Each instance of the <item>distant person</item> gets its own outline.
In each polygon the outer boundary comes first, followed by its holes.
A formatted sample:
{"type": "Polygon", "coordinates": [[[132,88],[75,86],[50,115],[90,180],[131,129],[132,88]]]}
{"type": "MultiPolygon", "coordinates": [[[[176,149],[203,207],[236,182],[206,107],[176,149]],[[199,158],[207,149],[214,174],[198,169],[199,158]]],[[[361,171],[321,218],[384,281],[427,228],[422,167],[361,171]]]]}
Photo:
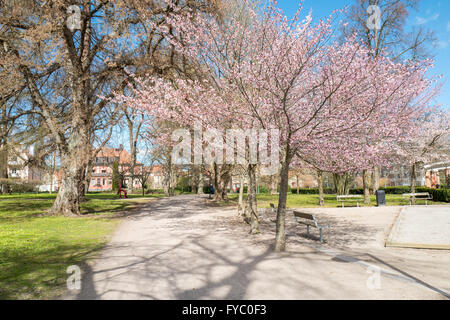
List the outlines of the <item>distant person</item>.
{"type": "Polygon", "coordinates": [[[210,185],[209,190],[209,192],[210,190],[209,195],[210,200],[211,198],[214,193],[214,189],[213,185],[210,185]]]}

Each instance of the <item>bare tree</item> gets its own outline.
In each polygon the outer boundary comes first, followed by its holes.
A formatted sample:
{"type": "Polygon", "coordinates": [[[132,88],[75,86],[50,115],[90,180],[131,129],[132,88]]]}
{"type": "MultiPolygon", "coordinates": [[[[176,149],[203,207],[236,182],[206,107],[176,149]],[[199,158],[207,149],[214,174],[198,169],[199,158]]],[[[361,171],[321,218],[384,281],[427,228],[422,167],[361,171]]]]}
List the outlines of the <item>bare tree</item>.
{"type": "MultiPolygon", "coordinates": [[[[15,6],[15,1],[5,1],[0,10],[0,26],[2,43],[8,52],[9,65],[14,67],[14,73],[23,79],[31,97],[33,110],[43,117],[46,125],[54,138],[61,158],[62,177],[60,190],[51,210],[51,214],[80,214],[80,200],[83,194],[86,169],[92,152],[91,132],[93,125],[112,112],[114,107],[108,98],[115,92],[124,89],[127,84],[127,75],[126,68],[136,71],[156,72],[161,74],[174,69],[176,56],[171,47],[155,29],[155,24],[164,24],[166,15],[172,10],[162,1],[130,1],[80,0],[75,6],[72,1],[60,0],[52,1],[30,1],[28,6],[15,6]]],[[[209,1],[177,1],[176,4],[200,10],[214,10],[214,4],[209,1]]]]}

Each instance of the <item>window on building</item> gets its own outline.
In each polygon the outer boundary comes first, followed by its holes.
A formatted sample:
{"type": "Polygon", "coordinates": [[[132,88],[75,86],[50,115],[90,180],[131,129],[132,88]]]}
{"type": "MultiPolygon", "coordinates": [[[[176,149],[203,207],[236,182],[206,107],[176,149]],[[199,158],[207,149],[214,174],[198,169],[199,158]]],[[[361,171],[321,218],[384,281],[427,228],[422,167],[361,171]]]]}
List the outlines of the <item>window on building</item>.
{"type": "Polygon", "coordinates": [[[103,168],[102,173],[107,173],[107,171],[108,170],[104,169],[103,168]]]}
{"type": "Polygon", "coordinates": [[[92,179],[92,185],[95,185],[95,179],[92,179]]]}
{"type": "Polygon", "coordinates": [[[99,177],[97,180],[97,185],[100,185],[101,181],[101,180],[99,177]]]}
{"type": "Polygon", "coordinates": [[[106,179],[103,179],[103,187],[106,183],[106,179]]]}
{"type": "Polygon", "coordinates": [[[112,185],[112,180],[111,179],[108,181],[108,185],[112,185]]]}

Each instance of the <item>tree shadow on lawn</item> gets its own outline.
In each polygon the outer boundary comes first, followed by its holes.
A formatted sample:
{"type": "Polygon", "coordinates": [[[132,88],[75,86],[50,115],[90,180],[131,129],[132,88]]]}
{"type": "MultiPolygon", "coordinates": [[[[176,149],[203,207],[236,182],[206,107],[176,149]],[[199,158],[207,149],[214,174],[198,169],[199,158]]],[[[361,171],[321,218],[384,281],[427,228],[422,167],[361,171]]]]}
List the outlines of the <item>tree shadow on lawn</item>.
{"type": "Polygon", "coordinates": [[[69,245],[53,239],[53,245],[49,249],[40,251],[39,253],[28,253],[21,251],[3,251],[1,255],[0,268],[0,299],[6,300],[27,299],[52,299],[64,292],[67,280],[70,275],[66,273],[67,267],[72,265],[76,265],[80,266],[85,260],[92,257],[104,247],[103,243],[99,244],[82,243],[69,245]]]}
{"type": "Polygon", "coordinates": [[[50,208],[54,200],[47,200],[45,201],[40,200],[12,201],[4,201],[0,202],[0,221],[6,221],[10,222],[17,221],[33,217],[37,217],[50,208]]]}

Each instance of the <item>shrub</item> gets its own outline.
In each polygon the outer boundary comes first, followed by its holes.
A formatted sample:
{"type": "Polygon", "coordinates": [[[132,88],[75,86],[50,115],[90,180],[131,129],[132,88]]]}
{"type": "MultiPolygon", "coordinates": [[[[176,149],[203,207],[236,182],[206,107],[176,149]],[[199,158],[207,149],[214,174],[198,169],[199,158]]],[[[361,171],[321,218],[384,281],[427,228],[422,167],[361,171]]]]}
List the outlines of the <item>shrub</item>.
{"type": "Polygon", "coordinates": [[[440,202],[445,202],[449,203],[450,201],[450,189],[436,189],[421,187],[417,187],[416,190],[416,192],[427,192],[433,195],[433,201],[440,202]]]}
{"type": "Polygon", "coordinates": [[[178,186],[180,187],[175,187],[174,189],[175,191],[184,192],[191,193],[192,191],[192,186],[178,186]]]}
{"type": "MultiPolygon", "coordinates": [[[[319,189],[317,188],[300,188],[299,190],[299,194],[319,194],[319,189]]],[[[329,188],[324,188],[324,194],[334,194],[333,189],[329,188]]],[[[297,188],[292,188],[291,190],[292,194],[297,194],[297,188]]]]}
{"type": "Polygon", "coordinates": [[[411,191],[411,187],[409,186],[398,186],[394,187],[386,187],[378,189],[381,190],[385,191],[386,194],[399,194],[410,193],[411,191]]]}
{"type": "Polygon", "coordinates": [[[354,188],[356,189],[351,189],[349,190],[349,194],[354,195],[360,195],[364,194],[364,189],[362,188],[354,188]]]}
{"type": "Polygon", "coordinates": [[[5,186],[9,193],[19,193],[35,192],[37,191],[37,187],[43,182],[39,181],[30,181],[19,179],[0,179],[0,186],[5,186]]]}

